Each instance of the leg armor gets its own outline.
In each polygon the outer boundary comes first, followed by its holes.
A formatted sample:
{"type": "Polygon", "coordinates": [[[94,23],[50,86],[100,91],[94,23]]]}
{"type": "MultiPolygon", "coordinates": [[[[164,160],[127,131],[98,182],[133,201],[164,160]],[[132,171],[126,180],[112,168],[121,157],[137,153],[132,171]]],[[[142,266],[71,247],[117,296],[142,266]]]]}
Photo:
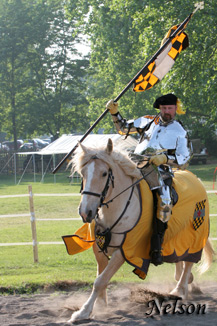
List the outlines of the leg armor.
{"type": "Polygon", "coordinates": [[[158,215],[157,217],[163,222],[168,222],[168,221],[170,218],[172,210],[172,204],[171,195],[171,191],[169,186],[164,184],[165,183],[161,180],[158,180],[163,183],[162,184],[160,188],[158,189],[158,193],[160,198],[159,205],[159,210],[158,215]]]}
{"type": "Polygon", "coordinates": [[[153,191],[157,189],[158,191],[158,208],[157,215],[158,219],[162,221],[162,222],[166,222],[170,219],[172,208],[171,192],[172,182],[173,173],[168,166],[164,166],[154,167],[152,165],[148,165],[148,167],[145,166],[144,168],[140,169],[142,174],[149,185],[150,189],[153,191]]]}
{"type": "Polygon", "coordinates": [[[172,202],[171,195],[172,179],[173,173],[169,169],[169,168],[163,166],[159,166],[161,167],[158,167],[158,181],[160,186],[158,189],[158,193],[160,198],[158,206],[158,211],[157,216],[161,221],[165,223],[166,222],[170,219],[172,210],[172,202]]]}

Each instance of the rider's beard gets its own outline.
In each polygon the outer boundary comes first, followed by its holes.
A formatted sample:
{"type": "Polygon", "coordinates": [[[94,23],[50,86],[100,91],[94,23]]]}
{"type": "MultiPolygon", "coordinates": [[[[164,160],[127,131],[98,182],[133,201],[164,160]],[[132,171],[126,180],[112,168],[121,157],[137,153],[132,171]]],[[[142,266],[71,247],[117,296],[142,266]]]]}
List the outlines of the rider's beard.
{"type": "Polygon", "coordinates": [[[171,115],[166,113],[167,114],[165,114],[162,116],[162,120],[165,122],[170,122],[168,121],[172,120],[172,116],[171,115]]]}

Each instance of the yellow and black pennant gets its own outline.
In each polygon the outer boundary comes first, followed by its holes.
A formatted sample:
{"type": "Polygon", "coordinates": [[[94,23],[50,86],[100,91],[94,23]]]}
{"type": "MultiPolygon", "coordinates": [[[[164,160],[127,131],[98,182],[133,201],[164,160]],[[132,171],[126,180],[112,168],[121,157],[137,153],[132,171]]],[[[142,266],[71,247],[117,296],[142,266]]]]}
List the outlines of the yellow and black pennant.
{"type": "MultiPolygon", "coordinates": [[[[188,37],[185,32],[181,31],[180,33],[175,36],[162,52],[158,55],[156,59],[149,63],[144,69],[139,76],[135,81],[133,90],[136,92],[141,92],[147,90],[151,88],[161,80],[164,79],[163,78],[173,66],[180,52],[187,48],[189,44],[188,37]]],[[[180,25],[176,25],[171,28],[166,35],[161,44],[161,46],[166,42],[173,33],[180,25]]]]}

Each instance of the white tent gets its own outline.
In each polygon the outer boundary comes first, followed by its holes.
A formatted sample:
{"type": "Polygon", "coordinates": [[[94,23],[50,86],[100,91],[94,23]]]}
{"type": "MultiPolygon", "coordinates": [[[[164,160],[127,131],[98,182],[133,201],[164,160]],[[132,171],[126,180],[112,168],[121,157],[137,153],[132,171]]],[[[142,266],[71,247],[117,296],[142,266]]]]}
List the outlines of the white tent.
{"type": "MultiPolygon", "coordinates": [[[[44,171],[44,161],[43,157],[50,155],[53,162],[53,169],[56,165],[56,155],[60,154],[64,157],[67,154],[76,146],[78,142],[83,136],[81,135],[63,135],[59,138],[51,143],[41,150],[36,152],[18,152],[17,155],[32,155],[33,165],[34,181],[36,172],[35,169],[35,156],[42,155],[41,165],[42,177],[41,181],[43,181],[45,175],[47,171],[46,168],[44,171]]],[[[136,146],[138,142],[136,139],[129,135],[125,140],[125,137],[118,134],[91,134],[86,137],[82,143],[86,146],[101,145],[106,145],[109,138],[114,142],[114,146],[119,146],[117,147],[125,150],[133,151],[136,146]]],[[[18,183],[20,183],[25,173],[25,169],[18,183]]],[[[56,182],[55,173],[54,175],[54,182],[56,182]]],[[[16,181],[16,175],[15,178],[16,181]]]]}
{"type": "MultiPolygon", "coordinates": [[[[125,136],[122,136],[118,134],[91,134],[86,137],[82,143],[86,146],[90,146],[98,144],[102,144],[106,145],[109,138],[112,140],[115,145],[117,145],[123,149],[134,149],[137,144],[137,140],[131,136],[128,136],[125,140],[125,136]]],[[[70,152],[82,137],[82,135],[62,135],[61,137],[50,144],[44,148],[39,152],[36,153],[38,154],[44,155],[59,154],[66,154],[70,152]]]]}

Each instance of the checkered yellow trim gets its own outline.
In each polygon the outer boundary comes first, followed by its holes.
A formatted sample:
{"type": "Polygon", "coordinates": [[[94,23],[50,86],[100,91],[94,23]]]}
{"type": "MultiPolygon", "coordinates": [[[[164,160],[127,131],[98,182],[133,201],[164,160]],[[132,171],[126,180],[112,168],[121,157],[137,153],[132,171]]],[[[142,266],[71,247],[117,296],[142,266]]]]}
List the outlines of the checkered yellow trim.
{"type": "Polygon", "coordinates": [[[193,222],[193,226],[196,231],[200,226],[201,226],[204,221],[204,217],[200,217],[202,218],[196,218],[193,222]]]}
{"type": "Polygon", "coordinates": [[[137,92],[143,91],[152,88],[159,80],[157,77],[152,74],[155,69],[155,61],[154,61],[149,64],[149,65],[136,80],[135,83],[134,91],[137,92]]]}
{"type": "Polygon", "coordinates": [[[176,37],[172,40],[172,47],[170,51],[168,53],[169,56],[175,61],[177,57],[182,50],[183,48],[182,44],[183,44],[185,38],[187,37],[185,33],[182,33],[176,37]]]}
{"type": "Polygon", "coordinates": [[[103,250],[105,243],[105,236],[101,236],[97,234],[95,236],[97,244],[101,250],[102,248],[103,250]]]}
{"type": "Polygon", "coordinates": [[[205,215],[205,206],[206,200],[202,200],[204,201],[198,202],[196,203],[195,212],[194,210],[193,224],[193,228],[196,230],[201,226],[204,221],[205,215]]]}
{"type": "Polygon", "coordinates": [[[196,206],[195,211],[196,211],[200,210],[205,209],[205,204],[206,200],[203,200],[203,201],[196,203],[196,206]]]}

